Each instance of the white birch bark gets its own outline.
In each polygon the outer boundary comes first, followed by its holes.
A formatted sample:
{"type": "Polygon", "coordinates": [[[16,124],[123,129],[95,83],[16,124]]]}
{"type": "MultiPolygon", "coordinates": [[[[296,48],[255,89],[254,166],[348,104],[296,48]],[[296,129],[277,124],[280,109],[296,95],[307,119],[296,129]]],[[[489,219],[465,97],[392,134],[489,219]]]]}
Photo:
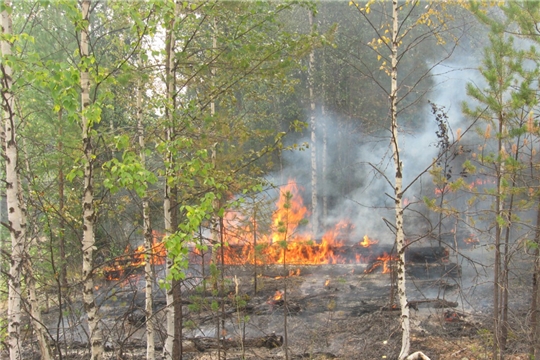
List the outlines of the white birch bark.
{"type": "MultiPolygon", "coordinates": [[[[321,121],[322,141],[322,160],[322,167],[321,172],[323,181],[322,184],[323,188],[322,201],[322,213],[323,223],[328,217],[328,179],[327,181],[328,173],[327,163],[328,153],[328,136],[327,125],[326,112],[324,104],[321,106],[322,123],[321,121]]],[[[322,98],[324,103],[324,97],[325,99],[324,92],[322,98]]],[[[325,81],[323,79],[323,84],[325,81]]]]}
{"type": "MultiPolygon", "coordinates": [[[[326,60],[326,52],[324,47],[322,50],[322,74],[321,97],[321,127],[322,139],[321,160],[322,190],[322,214],[323,224],[328,218],[328,169],[327,165],[328,153],[328,135],[326,111],[326,92],[327,80],[328,82],[326,71],[327,67],[326,60]]],[[[321,21],[321,25],[323,25],[323,21],[321,21]]]]}
{"type": "MultiPolygon", "coordinates": [[[[6,189],[9,229],[11,240],[11,248],[10,267],[8,283],[8,345],[11,360],[21,360],[20,337],[21,309],[21,284],[23,261],[25,249],[26,225],[24,218],[23,210],[18,186],[19,182],[17,142],[14,109],[14,98],[11,92],[12,84],[12,69],[5,61],[12,53],[12,43],[6,40],[1,41],[2,61],[3,129],[3,149],[5,157],[6,175],[6,189]]],[[[3,10],[2,15],[2,31],[4,36],[9,39],[12,34],[12,18],[8,10],[3,10]]],[[[10,10],[11,1],[6,0],[3,5],[10,10]]]]}
{"type": "MultiPolygon", "coordinates": [[[[175,38],[174,31],[176,19],[179,13],[179,3],[175,1],[175,6],[174,15],[171,20],[167,29],[166,50],[166,100],[167,104],[166,109],[166,116],[168,123],[166,133],[166,139],[167,143],[172,143],[174,128],[173,130],[174,111],[175,103],[174,99],[175,93],[175,76],[174,69],[175,63],[174,58],[175,38]]],[[[165,359],[172,360],[173,354],[173,345],[175,334],[175,323],[173,287],[171,281],[167,290],[166,297],[167,304],[165,309],[166,319],[166,327],[167,335],[163,350],[163,355],[165,359]]],[[[164,208],[165,236],[170,236],[176,229],[172,228],[172,220],[171,197],[172,189],[167,180],[173,176],[174,160],[172,153],[168,151],[166,163],[166,170],[164,202],[164,208]]],[[[173,264],[173,260],[167,256],[167,277],[173,264]]]]}
{"type": "Polygon", "coordinates": [[[89,55],[89,13],[91,0],[82,0],[82,17],[84,25],[81,31],[80,45],[81,69],[81,111],[84,175],[83,214],[83,237],[82,242],[83,262],[82,266],[83,278],[83,300],[87,318],[89,330],[91,347],[91,360],[102,360],[104,350],[101,330],[99,326],[99,319],[96,306],[94,292],[93,265],[93,252],[95,249],[95,220],[96,218],[94,204],[93,177],[94,177],[93,170],[94,154],[91,131],[93,127],[86,115],[86,112],[90,104],[90,78],[86,62],[89,55]]]}
{"type": "MultiPolygon", "coordinates": [[[[26,230],[26,214],[18,165],[19,151],[18,153],[14,107],[14,98],[11,92],[12,82],[12,68],[3,61],[2,67],[4,120],[3,138],[5,142],[3,148],[6,158],[6,191],[8,207],[8,216],[12,245],[12,250],[8,296],[8,344],[10,351],[10,359],[21,359],[19,338],[20,334],[21,302],[21,285],[22,271],[25,264],[23,257],[25,252],[26,230]]],[[[47,360],[51,359],[50,349],[47,343],[41,318],[35,286],[35,280],[30,262],[26,262],[26,276],[32,324],[37,336],[42,359],[47,360]]],[[[5,9],[2,14],[2,27],[4,35],[12,35],[12,17],[5,9]]],[[[3,57],[10,56],[12,43],[5,40],[0,44],[3,57]]],[[[4,2],[5,8],[11,8],[10,0],[4,2]]]]}
{"type": "MultiPolygon", "coordinates": [[[[146,359],[153,360],[155,357],[154,324],[153,319],[153,294],[154,274],[152,262],[153,252],[153,239],[150,218],[150,213],[148,197],[145,191],[142,201],[143,223],[143,228],[145,252],[145,306],[146,328],[146,336],[147,346],[146,359]]],[[[142,92],[142,82],[139,78],[137,92],[137,121],[139,144],[139,154],[141,163],[144,169],[146,167],[145,146],[143,119],[142,92]]]]}
{"type": "MultiPolygon", "coordinates": [[[[166,325],[166,337],[163,352],[163,359],[172,360],[174,333],[174,314],[173,291],[172,284],[170,281],[166,293],[166,302],[167,304],[165,309],[166,325]]],[[[165,237],[170,236],[172,232],[171,202],[170,198],[171,194],[171,189],[168,183],[168,179],[170,172],[167,168],[165,181],[164,209],[164,215],[165,237]]],[[[168,277],[169,271],[173,264],[172,260],[167,256],[166,273],[166,277],[168,277]]],[[[170,128],[167,131],[167,141],[171,140],[170,132],[170,128]]],[[[168,161],[172,161],[170,155],[168,161]]]]}
{"type": "MultiPolygon", "coordinates": [[[[317,237],[318,229],[318,206],[317,201],[318,195],[317,186],[317,149],[316,144],[317,140],[316,131],[316,125],[315,107],[316,109],[314,90],[314,82],[313,75],[314,77],[315,58],[314,49],[312,48],[309,55],[308,74],[308,80],[310,104],[310,116],[311,138],[310,144],[311,158],[311,183],[312,187],[311,202],[311,209],[312,213],[311,220],[311,224],[313,235],[317,237]]],[[[313,25],[313,15],[311,11],[309,11],[309,24],[311,29],[313,25]]]]}
{"type": "Polygon", "coordinates": [[[397,288],[401,312],[400,318],[402,330],[402,345],[399,357],[400,360],[404,359],[409,355],[410,349],[410,311],[407,298],[406,289],[405,266],[405,242],[403,218],[403,165],[400,158],[400,152],[398,139],[399,133],[397,121],[397,97],[398,85],[397,81],[398,71],[398,48],[399,44],[398,33],[399,29],[398,14],[398,0],[392,0],[392,36],[391,59],[391,80],[390,103],[391,125],[391,143],[395,168],[395,183],[394,191],[395,201],[396,233],[396,246],[398,255],[397,266],[397,288]]]}
{"type": "Polygon", "coordinates": [[[41,360],[49,360],[53,358],[50,348],[46,339],[46,328],[44,327],[41,315],[40,306],[36,290],[34,272],[32,266],[28,260],[25,264],[26,283],[28,292],[28,301],[30,305],[30,313],[33,329],[36,335],[41,355],[41,360]]]}

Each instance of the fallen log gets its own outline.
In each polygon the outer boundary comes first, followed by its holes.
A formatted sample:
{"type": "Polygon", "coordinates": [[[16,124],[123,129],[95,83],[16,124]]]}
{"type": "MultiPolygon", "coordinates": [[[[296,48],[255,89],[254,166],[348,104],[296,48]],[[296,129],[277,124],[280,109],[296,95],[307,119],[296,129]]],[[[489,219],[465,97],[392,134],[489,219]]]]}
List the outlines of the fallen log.
{"type": "MultiPolygon", "coordinates": [[[[352,274],[362,274],[379,273],[395,268],[395,261],[391,260],[376,260],[368,264],[332,264],[318,265],[292,264],[286,269],[281,265],[266,266],[259,271],[259,277],[278,280],[286,277],[290,277],[316,275],[320,277],[325,276],[342,276],[352,274]]],[[[438,263],[406,263],[406,269],[407,275],[417,278],[427,279],[434,279],[443,277],[458,278],[461,276],[461,266],[453,263],[446,263],[442,261],[438,263]]],[[[228,270],[236,274],[245,276],[253,273],[253,268],[249,269],[249,266],[241,265],[228,265],[228,270]]]]}
{"type": "MultiPolygon", "coordinates": [[[[354,264],[359,263],[368,264],[382,258],[396,258],[396,252],[393,245],[375,244],[368,246],[364,246],[359,243],[355,244],[325,244],[314,242],[305,242],[303,243],[293,243],[289,245],[291,251],[288,254],[288,263],[292,265],[311,264],[354,264]]],[[[406,249],[406,261],[416,263],[434,263],[446,260],[448,257],[448,250],[442,246],[411,246],[406,249]]],[[[225,247],[225,256],[227,265],[249,265],[252,258],[247,255],[253,253],[253,244],[231,244],[225,247]]],[[[262,249],[261,254],[257,259],[262,264],[275,264],[279,263],[281,255],[278,244],[272,244],[262,249]]]]}
{"type": "Polygon", "coordinates": [[[244,341],[236,339],[222,339],[218,342],[217,338],[211,338],[205,337],[184,339],[184,345],[183,347],[185,351],[196,351],[203,352],[220,348],[225,350],[235,348],[264,348],[271,349],[281,347],[283,343],[283,337],[273,334],[256,338],[246,339],[244,341]]]}
{"type": "MultiPolygon", "coordinates": [[[[250,339],[245,339],[244,341],[232,339],[223,339],[219,341],[215,338],[202,337],[200,338],[189,338],[183,339],[183,352],[203,352],[208,350],[212,350],[220,348],[224,350],[243,347],[246,348],[264,348],[271,349],[281,347],[283,343],[283,337],[273,334],[269,335],[250,339]]],[[[145,348],[146,344],[141,341],[131,341],[118,344],[110,344],[104,349],[108,352],[114,351],[145,348]]],[[[70,349],[86,349],[89,345],[85,342],[74,342],[70,345],[70,349]]],[[[158,351],[163,348],[160,346],[156,346],[154,350],[158,351]]]]}
{"type": "Polygon", "coordinates": [[[292,355],[292,359],[295,360],[322,360],[335,359],[338,357],[337,356],[331,353],[325,352],[317,352],[313,353],[307,353],[296,355],[292,355]]]}
{"type": "Polygon", "coordinates": [[[408,302],[409,307],[417,310],[418,309],[418,305],[426,304],[431,307],[438,308],[453,308],[458,307],[458,303],[456,302],[449,301],[444,299],[425,299],[421,300],[412,300],[408,302]]]}
{"type": "MultiPolygon", "coordinates": [[[[419,306],[423,304],[428,304],[428,307],[441,308],[454,308],[458,306],[458,302],[453,302],[442,299],[424,299],[420,300],[412,300],[408,301],[408,305],[410,309],[418,310],[419,306]]],[[[393,304],[389,306],[384,306],[380,309],[383,311],[399,311],[400,309],[399,305],[393,304]]]]}

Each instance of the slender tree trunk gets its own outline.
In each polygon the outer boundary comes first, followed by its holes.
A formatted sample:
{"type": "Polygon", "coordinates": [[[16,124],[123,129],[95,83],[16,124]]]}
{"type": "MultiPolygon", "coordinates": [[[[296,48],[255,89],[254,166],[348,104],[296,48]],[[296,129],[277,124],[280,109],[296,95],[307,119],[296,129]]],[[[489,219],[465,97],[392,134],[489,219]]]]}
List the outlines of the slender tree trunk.
{"type": "MultiPolygon", "coordinates": [[[[324,222],[328,217],[328,198],[327,194],[328,186],[328,182],[327,178],[328,174],[327,163],[328,143],[328,139],[325,108],[322,104],[321,112],[323,119],[321,123],[322,137],[323,135],[322,144],[322,170],[323,188],[322,209],[322,217],[324,222]]],[[[323,99],[324,102],[324,96],[323,99]]]]}
{"type": "MultiPolygon", "coordinates": [[[[36,335],[42,360],[50,360],[52,356],[51,350],[46,339],[47,330],[42,320],[40,303],[37,294],[36,281],[32,264],[25,249],[26,256],[23,260],[23,264],[26,288],[28,296],[27,299],[32,327],[36,335]]],[[[21,223],[28,224],[27,217],[26,219],[27,209],[23,194],[23,189],[20,175],[18,175],[18,191],[17,193],[21,207],[21,212],[22,216],[21,223]]],[[[26,171],[29,175],[30,172],[30,164],[27,156],[25,158],[26,171]]],[[[22,138],[24,149],[27,149],[26,143],[22,138]]],[[[40,229],[34,229],[36,234],[40,229]]],[[[23,154],[27,153],[25,150],[23,154]]]]}
{"type": "MultiPolygon", "coordinates": [[[[176,0],[175,5],[174,13],[168,26],[166,40],[166,97],[167,103],[165,111],[165,115],[168,122],[167,127],[166,141],[169,145],[174,141],[174,122],[175,92],[176,88],[174,50],[175,46],[175,33],[174,35],[175,24],[180,7],[176,0]]],[[[174,176],[174,158],[171,151],[168,150],[166,162],[165,190],[164,199],[164,211],[165,235],[170,236],[176,229],[173,219],[173,211],[176,210],[174,206],[176,202],[174,188],[169,182],[169,178],[174,176]]],[[[165,359],[174,359],[175,322],[174,289],[174,281],[170,281],[172,282],[167,290],[166,297],[167,304],[166,309],[166,321],[167,335],[163,351],[165,359]]],[[[173,265],[173,259],[167,256],[167,276],[173,265]]]]}
{"type": "MultiPolygon", "coordinates": [[[[145,254],[145,306],[146,328],[146,336],[147,346],[146,359],[151,360],[155,359],[154,325],[153,316],[153,295],[154,273],[153,269],[154,251],[153,235],[151,227],[149,202],[146,190],[142,200],[143,227],[145,254]]],[[[137,92],[137,120],[139,144],[139,153],[141,164],[144,169],[146,166],[145,143],[143,119],[142,92],[143,92],[141,79],[139,78],[137,92]]]]}
{"type": "Polygon", "coordinates": [[[540,248],[540,196],[538,199],[537,210],[536,227],[534,241],[537,246],[535,253],[535,261],[533,279],[533,290],[531,304],[531,347],[530,352],[534,355],[533,359],[540,359],[540,323],[539,319],[540,289],[540,248]]]}
{"type": "Polygon", "coordinates": [[[82,11],[83,27],[81,30],[80,51],[81,63],[81,114],[83,145],[84,175],[83,216],[83,237],[82,242],[83,262],[82,266],[83,276],[83,301],[88,320],[88,324],[90,333],[91,351],[91,360],[101,360],[104,352],[102,334],[99,325],[99,319],[96,306],[94,292],[93,253],[95,245],[95,234],[94,230],[96,218],[94,203],[94,191],[93,186],[94,170],[93,166],[94,162],[94,154],[92,134],[93,127],[92,122],[86,117],[86,112],[90,104],[90,81],[88,69],[89,45],[89,13],[91,0],[82,0],[82,11]]]}
{"type": "Polygon", "coordinates": [[[284,271],[283,284],[284,289],[283,292],[283,307],[284,313],[283,318],[284,324],[283,322],[284,328],[284,342],[283,346],[285,353],[285,360],[289,360],[288,334],[288,312],[287,295],[288,287],[287,289],[288,281],[288,273],[286,257],[287,251],[287,238],[285,238],[285,245],[283,249],[283,267],[284,271]]]}
{"type": "Polygon", "coordinates": [[[29,261],[25,261],[26,282],[28,293],[28,301],[30,305],[30,314],[32,322],[32,326],[38,340],[41,356],[41,360],[48,360],[53,359],[52,353],[47,341],[46,331],[47,331],[43,323],[37,295],[34,273],[32,266],[29,261]]]}
{"type": "Polygon", "coordinates": [[[394,191],[395,201],[396,233],[396,245],[398,257],[397,264],[397,289],[401,311],[402,345],[398,359],[404,359],[409,355],[410,349],[410,311],[407,298],[406,289],[405,266],[405,250],[406,246],[405,242],[403,218],[403,195],[402,191],[403,187],[403,165],[400,158],[400,152],[398,140],[399,133],[397,119],[397,95],[398,85],[397,81],[398,71],[398,50],[399,44],[398,33],[399,29],[398,14],[398,0],[392,0],[392,17],[393,21],[392,26],[391,80],[390,103],[391,125],[391,143],[395,168],[395,183],[394,191]]]}
{"type": "MultiPolygon", "coordinates": [[[[312,47],[309,57],[308,72],[308,80],[310,104],[310,115],[311,137],[310,147],[311,155],[311,183],[312,187],[311,200],[311,224],[313,235],[316,237],[318,233],[318,206],[317,201],[318,197],[317,172],[317,154],[316,119],[315,110],[316,106],[315,102],[314,87],[315,56],[313,47],[312,47]]],[[[313,13],[309,10],[309,19],[310,31],[313,24],[313,13]]]]}
{"type": "MultiPolygon", "coordinates": [[[[515,170],[512,175],[512,181],[510,189],[510,194],[508,202],[506,218],[504,242],[504,257],[502,267],[502,286],[501,290],[502,294],[502,315],[501,320],[502,324],[501,335],[501,349],[504,351],[506,347],[509,329],[508,318],[509,302],[509,278],[511,254],[510,253],[510,239],[512,227],[512,222],[514,199],[514,192],[512,191],[517,185],[515,170]]],[[[516,151],[514,155],[514,161],[519,162],[521,139],[518,137],[516,145],[516,151]]]]}
{"type": "MultiPolygon", "coordinates": [[[[502,259],[501,248],[502,233],[504,229],[500,222],[495,220],[495,248],[494,271],[493,307],[494,333],[493,360],[502,358],[502,350],[501,346],[502,342],[502,326],[501,321],[502,317],[501,308],[501,263],[502,259]]],[[[496,211],[496,219],[504,217],[504,202],[502,198],[504,169],[504,162],[500,157],[497,164],[497,182],[496,211]]],[[[499,157],[503,156],[504,146],[502,138],[504,129],[504,120],[502,114],[499,114],[499,122],[498,151],[499,157]]]]}
{"type": "MultiPolygon", "coordinates": [[[[172,283],[166,291],[166,301],[167,305],[165,309],[166,325],[166,337],[163,352],[164,359],[172,360],[173,351],[174,329],[174,309],[172,289],[172,283]]],[[[173,232],[171,221],[171,205],[170,198],[171,189],[166,179],[164,201],[164,213],[165,233],[165,237],[170,236],[173,232]]],[[[167,257],[166,271],[168,276],[173,263],[172,259],[167,257]]],[[[170,131],[168,129],[167,141],[170,141],[169,135],[170,131]]],[[[166,178],[169,178],[167,174],[166,178]]]]}
{"type": "Polygon", "coordinates": [[[2,31],[5,38],[1,43],[2,59],[2,73],[3,139],[3,147],[6,169],[6,190],[9,228],[11,239],[11,248],[10,267],[8,283],[8,344],[11,360],[21,360],[20,337],[21,309],[21,284],[23,261],[25,250],[26,224],[24,220],[23,208],[18,186],[19,182],[17,141],[14,108],[14,98],[12,92],[12,69],[4,60],[12,55],[10,38],[12,31],[11,7],[11,2],[7,0],[4,3],[5,8],[2,12],[2,31]]]}
{"type": "Polygon", "coordinates": [[[57,145],[58,151],[60,155],[58,167],[59,167],[58,174],[58,191],[59,201],[58,210],[59,218],[58,241],[60,264],[60,268],[59,281],[62,289],[61,290],[65,292],[67,289],[67,265],[65,249],[65,229],[66,229],[64,216],[65,198],[64,185],[63,158],[62,154],[63,152],[63,142],[62,109],[58,113],[58,122],[59,120],[58,130],[59,140],[57,145]]]}
{"type": "MultiPolygon", "coordinates": [[[[42,321],[40,302],[37,295],[36,282],[32,265],[26,250],[25,252],[27,255],[23,261],[24,274],[27,293],[27,300],[32,327],[33,331],[35,332],[39,347],[42,360],[50,360],[52,356],[51,350],[46,339],[47,330],[42,321]]],[[[26,219],[27,209],[23,194],[23,189],[20,174],[18,177],[18,195],[22,210],[22,216],[21,223],[28,224],[27,217],[26,219]]],[[[31,171],[28,156],[25,156],[25,164],[27,173],[30,174],[31,171]]],[[[27,147],[25,139],[23,137],[22,142],[24,149],[23,154],[27,154],[27,147]]],[[[33,233],[38,233],[39,229],[35,228],[33,233]]],[[[46,295],[44,300],[48,302],[46,295]]]]}
{"type": "Polygon", "coordinates": [[[256,205],[254,202],[255,209],[254,207],[253,220],[253,258],[254,272],[253,276],[254,288],[254,294],[257,295],[258,290],[257,281],[258,275],[257,254],[257,210],[256,205]]]}
{"type": "MultiPolygon", "coordinates": [[[[173,359],[182,359],[183,354],[182,341],[182,326],[183,321],[182,302],[182,293],[181,291],[182,281],[178,279],[172,279],[172,293],[174,313],[173,320],[174,331],[173,344],[173,359]]],[[[171,227],[177,231],[179,223],[178,200],[178,188],[176,185],[171,188],[171,210],[171,227]]]]}
{"type": "MultiPolygon", "coordinates": [[[[222,338],[226,337],[225,320],[225,303],[226,299],[225,290],[225,275],[224,277],[225,267],[224,259],[225,231],[223,217],[219,217],[219,224],[220,246],[220,291],[221,297],[220,301],[221,305],[220,310],[220,315],[218,318],[219,323],[218,325],[218,329],[221,328],[222,332],[222,338]]],[[[218,341],[218,360],[225,360],[227,356],[225,349],[221,350],[221,343],[219,338],[218,341]]],[[[218,330],[218,337],[220,335],[218,330]]]]}
{"type": "Polygon", "coordinates": [[[322,167],[321,171],[322,185],[322,213],[323,225],[328,217],[328,170],[327,166],[328,150],[328,137],[327,124],[328,120],[326,114],[326,105],[327,101],[326,94],[327,82],[328,80],[327,75],[326,52],[324,47],[322,50],[322,73],[321,96],[321,124],[322,140],[321,159],[322,167]]]}

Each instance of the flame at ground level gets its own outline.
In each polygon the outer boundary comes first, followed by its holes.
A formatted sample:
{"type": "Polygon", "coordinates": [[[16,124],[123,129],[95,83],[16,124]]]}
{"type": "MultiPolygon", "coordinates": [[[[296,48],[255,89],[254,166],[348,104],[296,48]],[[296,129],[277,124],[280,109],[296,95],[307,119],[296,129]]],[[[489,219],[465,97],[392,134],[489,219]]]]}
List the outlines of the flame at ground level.
{"type": "MultiPolygon", "coordinates": [[[[372,239],[366,235],[361,238],[355,234],[355,226],[346,220],[341,221],[327,231],[316,242],[306,223],[309,213],[300,195],[300,189],[293,180],[282,189],[273,214],[271,228],[265,233],[253,233],[257,227],[255,220],[247,218],[241,213],[234,211],[226,212],[223,220],[224,230],[223,262],[227,265],[244,265],[253,264],[262,265],[281,264],[304,265],[341,264],[369,264],[368,269],[373,269],[374,264],[383,265],[384,270],[388,271],[388,262],[395,259],[386,254],[393,251],[378,247],[378,240],[372,239]]],[[[143,267],[148,260],[154,265],[166,264],[166,249],[162,241],[163,235],[153,231],[153,247],[148,252],[142,245],[134,250],[128,245],[124,253],[102,268],[104,276],[107,280],[119,280],[130,274],[135,269],[143,267]]],[[[200,263],[205,256],[193,246],[193,256],[189,260],[193,263],[200,263]]],[[[221,249],[218,253],[221,258],[221,249]]]]}
{"type": "Polygon", "coordinates": [[[349,240],[355,237],[355,227],[347,220],[340,221],[323,234],[316,242],[315,237],[310,231],[308,220],[310,211],[304,206],[300,193],[301,189],[294,180],[289,180],[288,184],[281,189],[276,205],[276,209],[272,216],[272,225],[269,232],[265,234],[258,233],[254,234],[257,225],[255,220],[247,218],[242,214],[232,211],[227,212],[224,219],[225,229],[224,263],[229,265],[262,264],[284,264],[307,265],[371,263],[383,254],[366,250],[377,244],[378,240],[371,239],[366,235],[359,241],[349,240]],[[256,245],[254,240],[250,242],[249,238],[257,240],[256,245]]]}
{"type": "Polygon", "coordinates": [[[134,250],[128,245],[124,251],[124,255],[117,257],[110,263],[103,267],[102,269],[105,279],[111,281],[116,280],[120,280],[125,277],[126,273],[130,272],[137,268],[144,267],[149,260],[152,265],[162,265],[166,263],[167,253],[163,242],[161,242],[163,235],[155,231],[152,231],[153,244],[151,249],[147,250],[144,245],[140,245],[134,250]]]}

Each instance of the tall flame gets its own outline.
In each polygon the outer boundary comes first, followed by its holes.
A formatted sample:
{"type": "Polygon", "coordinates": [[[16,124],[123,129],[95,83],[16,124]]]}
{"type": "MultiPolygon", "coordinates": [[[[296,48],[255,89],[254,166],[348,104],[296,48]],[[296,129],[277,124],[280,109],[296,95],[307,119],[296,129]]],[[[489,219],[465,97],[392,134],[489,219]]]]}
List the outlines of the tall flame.
{"type": "MultiPolygon", "coordinates": [[[[299,187],[294,180],[289,180],[288,184],[281,189],[280,196],[277,200],[276,209],[272,217],[272,228],[270,234],[257,234],[257,250],[251,241],[242,242],[228,230],[226,235],[228,245],[225,249],[224,263],[229,264],[283,264],[283,263],[308,265],[367,262],[373,259],[364,259],[360,256],[344,257],[344,244],[354,232],[354,227],[349,221],[343,220],[324,233],[319,241],[315,240],[315,236],[308,230],[309,226],[304,226],[309,213],[302,200],[299,187]]],[[[245,222],[245,217],[235,212],[229,212],[225,217],[225,222],[231,226],[244,227],[240,224],[245,222]]],[[[371,239],[366,235],[355,246],[367,248],[379,242],[371,239]]],[[[237,230],[236,233],[250,234],[248,229],[237,230]]],[[[254,224],[253,219],[247,222],[254,224]]],[[[253,235],[247,236],[250,240],[253,235]]]]}

